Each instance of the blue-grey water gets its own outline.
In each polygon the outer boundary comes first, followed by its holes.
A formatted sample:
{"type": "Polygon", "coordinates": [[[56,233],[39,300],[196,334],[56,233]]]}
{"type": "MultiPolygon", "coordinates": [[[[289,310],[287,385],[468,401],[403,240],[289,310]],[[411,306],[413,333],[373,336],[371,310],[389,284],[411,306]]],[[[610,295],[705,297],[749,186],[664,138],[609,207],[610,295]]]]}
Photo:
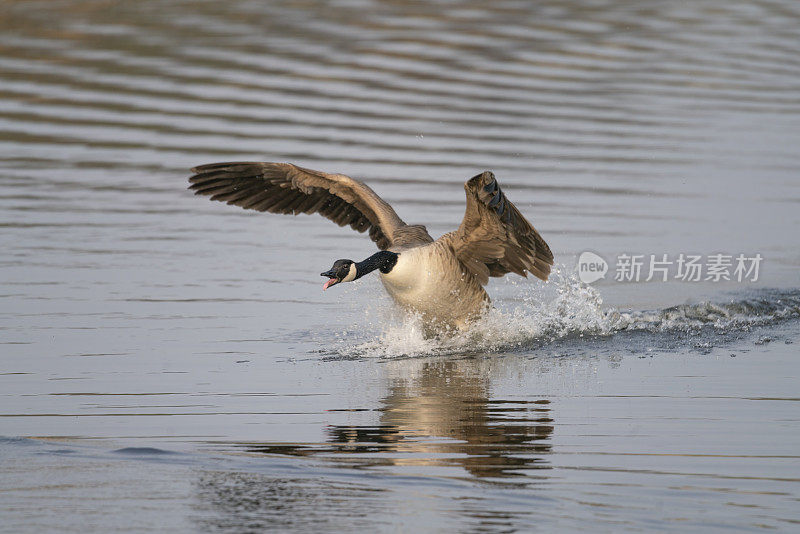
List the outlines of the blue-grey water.
{"type": "Polygon", "coordinates": [[[20,0],[0,5],[0,532],[313,532],[796,531],[800,522],[800,152],[800,6],[795,0],[462,2],[344,1],[329,2],[177,1],[120,2],[20,0]],[[375,276],[323,292],[319,274],[337,258],[363,259],[375,250],[368,238],[315,216],[290,217],[248,212],[194,196],[186,189],[190,166],[226,160],[286,161],[364,179],[410,223],[423,223],[435,237],[458,226],[464,211],[463,181],[486,168],[494,171],[508,196],[548,240],[558,263],[549,283],[506,277],[488,285],[497,310],[470,331],[453,339],[424,340],[415,321],[398,315],[375,276]],[[662,280],[616,281],[615,268],[621,255],[763,257],[757,280],[662,280]],[[575,276],[577,257],[590,250],[610,263],[606,277],[589,286],[575,276]]]}

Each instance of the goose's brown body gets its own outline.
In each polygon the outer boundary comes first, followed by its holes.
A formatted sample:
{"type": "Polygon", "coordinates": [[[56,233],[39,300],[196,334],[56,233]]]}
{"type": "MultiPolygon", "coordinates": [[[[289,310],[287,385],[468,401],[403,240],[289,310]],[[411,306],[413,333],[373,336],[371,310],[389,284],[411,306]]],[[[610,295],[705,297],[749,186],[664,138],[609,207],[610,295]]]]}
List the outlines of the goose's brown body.
{"type": "Polygon", "coordinates": [[[407,225],[382,198],[362,182],[343,175],[323,173],[284,163],[216,163],[195,168],[190,188],[203,195],[248,209],[288,214],[318,213],[342,226],[347,225],[360,232],[367,231],[380,249],[398,253],[397,260],[389,272],[381,272],[381,279],[387,291],[401,307],[420,313],[431,330],[441,327],[464,327],[487,307],[489,299],[483,287],[491,276],[502,276],[510,271],[526,277],[529,272],[546,281],[553,263],[553,256],[546,242],[502,192],[493,174],[487,171],[472,178],[465,183],[467,202],[464,218],[458,229],[434,240],[422,225],[407,225]]]}

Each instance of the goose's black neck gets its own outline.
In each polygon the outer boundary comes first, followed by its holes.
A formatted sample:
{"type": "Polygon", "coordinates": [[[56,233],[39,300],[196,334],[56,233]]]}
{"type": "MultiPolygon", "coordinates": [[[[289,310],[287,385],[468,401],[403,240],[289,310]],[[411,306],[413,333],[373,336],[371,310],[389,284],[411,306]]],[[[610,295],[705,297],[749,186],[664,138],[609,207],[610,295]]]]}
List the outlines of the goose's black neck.
{"type": "Polygon", "coordinates": [[[366,259],[355,264],[356,270],[356,275],[355,280],[377,269],[379,269],[381,273],[385,274],[389,273],[396,264],[399,255],[400,254],[388,251],[380,251],[366,259]]]}

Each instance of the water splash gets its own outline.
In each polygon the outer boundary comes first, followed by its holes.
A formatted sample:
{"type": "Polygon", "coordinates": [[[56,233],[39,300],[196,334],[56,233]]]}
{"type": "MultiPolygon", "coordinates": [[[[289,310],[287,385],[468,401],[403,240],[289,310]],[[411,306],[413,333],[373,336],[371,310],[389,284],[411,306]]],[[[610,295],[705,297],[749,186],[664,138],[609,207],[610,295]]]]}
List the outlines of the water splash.
{"type": "MultiPolygon", "coordinates": [[[[493,308],[467,330],[453,335],[430,338],[424,337],[421,317],[402,313],[391,307],[382,307],[375,322],[375,310],[370,310],[369,315],[372,319],[367,326],[381,332],[375,337],[353,341],[356,331],[345,331],[340,336],[340,346],[331,353],[334,357],[357,358],[375,357],[390,358],[456,354],[469,355],[534,348],[574,338],[595,338],[633,332],[699,335],[704,329],[722,333],[775,323],[800,316],[800,291],[763,290],[753,297],[722,303],[705,302],[675,306],[658,310],[623,312],[612,307],[604,307],[602,298],[598,290],[581,282],[573,271],[560,267],[551,274],[551,287],[555,287],[555,292],[532,286],[521,286],[522,296],[509,303],[500,304],[493,308]]],[[[364,324],[359,324],[359,330],[363,333],[364,324]]]]}

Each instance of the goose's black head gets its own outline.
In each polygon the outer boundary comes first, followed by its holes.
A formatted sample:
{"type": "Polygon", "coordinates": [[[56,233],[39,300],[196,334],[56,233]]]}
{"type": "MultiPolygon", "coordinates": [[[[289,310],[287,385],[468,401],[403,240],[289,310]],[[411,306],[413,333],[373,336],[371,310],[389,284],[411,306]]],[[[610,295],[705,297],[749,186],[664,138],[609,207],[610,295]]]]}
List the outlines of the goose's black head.
{"type": "Polygon", "coordinates": [[[356,278],[357,272],[355,264],[352,260],[346,259],[341,259],[334,262],[333,267],[328,271],[321,273],[321,276],[328,277],[329,279],[324,285],[323,290],[342,282],[348,282],[353,280],[356,278]]]}

